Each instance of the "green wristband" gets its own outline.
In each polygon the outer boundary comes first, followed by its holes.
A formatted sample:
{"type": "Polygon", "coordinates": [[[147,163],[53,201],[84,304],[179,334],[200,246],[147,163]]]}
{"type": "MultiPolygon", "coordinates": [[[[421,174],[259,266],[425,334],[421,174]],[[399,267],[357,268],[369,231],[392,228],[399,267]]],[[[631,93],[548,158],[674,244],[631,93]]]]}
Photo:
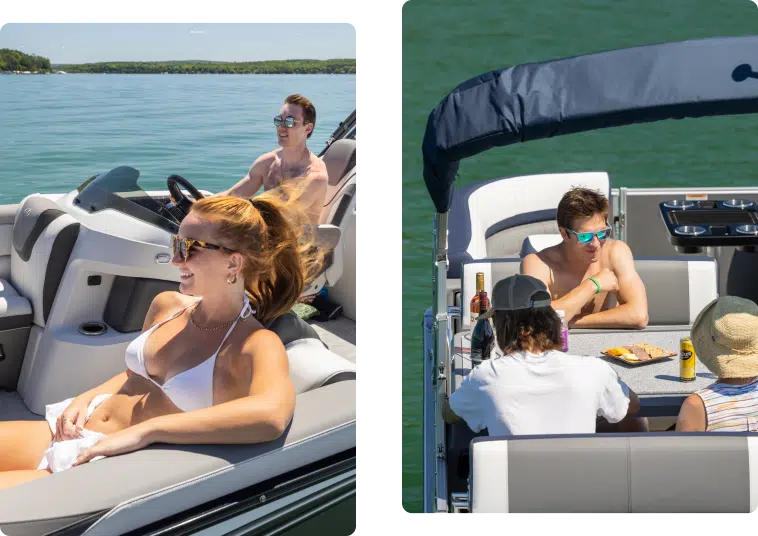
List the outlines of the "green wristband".
{"type": "Polygon", "coordinates": [[[588,280],[594,283],[597,288],[595,294],[597,294],[601,291],[601,287],[599,283],[592,277],[591,276],[588,280]]]}

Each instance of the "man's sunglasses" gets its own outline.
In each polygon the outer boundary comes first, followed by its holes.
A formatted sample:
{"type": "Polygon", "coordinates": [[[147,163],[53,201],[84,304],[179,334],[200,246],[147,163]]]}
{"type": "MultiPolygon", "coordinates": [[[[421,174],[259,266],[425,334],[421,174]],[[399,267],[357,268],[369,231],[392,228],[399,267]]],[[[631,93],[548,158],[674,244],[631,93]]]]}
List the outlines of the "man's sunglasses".
{"type": "Polygon", "coordinates": [[[175,257],[178,253],[183,261],[187,261],[192,251],[192,247],[197,247],[214,250],[219,250],[230,253],[236,253],[233,250],[220,246],[189,238],[181,238],[173,234],[172,239],[172,252],[175,257]]]}
{"type": "Polygon", "coordinates": [[[291,116],[284,118],[280,115],[275,117],[274,118],[274,123],[276,127],[284,126],[287,128],[292,128],[296,123],[301,122],[296,120],[291,116]]]}
{"type": "Polygon", "coordinates": [[[611,230],[610,226],[595,232],[588,232],[578,233],[570,229],[566,229],[567,232],[576,235],[579,243],[586,244],[591,243],[595,235],[601,242],[609,238],[611,230]]]}

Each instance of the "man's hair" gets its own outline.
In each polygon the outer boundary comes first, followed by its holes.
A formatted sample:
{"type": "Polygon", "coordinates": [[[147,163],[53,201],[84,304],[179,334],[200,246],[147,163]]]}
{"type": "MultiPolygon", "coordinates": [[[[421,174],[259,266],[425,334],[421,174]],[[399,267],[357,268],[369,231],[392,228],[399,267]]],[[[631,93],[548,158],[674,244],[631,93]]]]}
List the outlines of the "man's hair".
{"type": "Polygon", "coordinates": [[[506,354],[526,350],[530,348],[539,352],[558,349],[562,348],[561,320],[551,306],[534,309],[524,309],[512,311],[496,311],[494,317],[494,326],[497,336],[498,347],[506,354]]]}
{"type": "Polygon", "coordinates": [[[316,111],[314,106],[310,100],[303,96],[298,94],[291,94],[285,100],[285,104],[294,104],[302,107],[304,116],[304,122],[313,124],[313,128],[307,137],[310,138],[315,128],[316,120],[316,111]]]}
{"type": "Polygon", "coordinates": [[[558,226],[564,228],[574,230],[572,227],[577,219],[589,217],[600,214],[607,220],[609,209],[608,199],[598,191],[586,188],[578,187],[574,187],[563,196],[558,205],[556,218],[558,226]]]}

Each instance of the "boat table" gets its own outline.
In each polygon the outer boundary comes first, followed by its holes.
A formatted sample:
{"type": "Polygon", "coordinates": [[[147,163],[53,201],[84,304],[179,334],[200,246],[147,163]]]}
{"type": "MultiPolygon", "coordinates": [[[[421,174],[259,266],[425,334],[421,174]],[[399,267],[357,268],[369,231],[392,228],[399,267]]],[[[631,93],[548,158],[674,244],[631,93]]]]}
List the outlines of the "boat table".
{"type": "MultiPolygon", "coordinates": [[[[602,329],[573,329],[569,331],[569,353],[579,355],[590,355],[606,361],[617,373],[620,379],[630,387],[640,397],[641,407],[639,416],[652,417],[676,417],[685,398],[694,392],[708,386],[717,378],[705,368],[700,361],[696,361],[696,380],[688,382],[679,381],[679,358],[680,338],[689,335],[689,326],[653,326],[642,330],[602,329]],[[675,352],[675,356],[647,364],[631,365],[600,353],[605,349],[617,346],[624,346],[644,342],[675,352]]],[[[454,384],[451,388],[457,387],[471,369],[470,350],[470,331],[457,333],[453,339],[454,349],[454,384]]],[[[497,355],[503,355],[497,348],[492,352],[497,355]]]]}

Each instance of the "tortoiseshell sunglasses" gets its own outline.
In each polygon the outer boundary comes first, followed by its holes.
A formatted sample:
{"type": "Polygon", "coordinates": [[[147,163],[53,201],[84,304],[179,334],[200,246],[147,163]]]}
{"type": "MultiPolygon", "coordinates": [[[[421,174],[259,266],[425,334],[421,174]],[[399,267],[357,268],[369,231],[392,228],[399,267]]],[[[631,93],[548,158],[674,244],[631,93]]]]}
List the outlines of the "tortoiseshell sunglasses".
{"type": "Polygon", "coordinates": [[[200,247],[205,249],[218,250],[230,253],[235,253],[235,251],[228,248],[194,239],[186,238],[181,238],[176,235],[172,235],[172,252],[175,257],[178,253],[184,262],[186,262],[190,255],[193,247],[200,247]]]}

